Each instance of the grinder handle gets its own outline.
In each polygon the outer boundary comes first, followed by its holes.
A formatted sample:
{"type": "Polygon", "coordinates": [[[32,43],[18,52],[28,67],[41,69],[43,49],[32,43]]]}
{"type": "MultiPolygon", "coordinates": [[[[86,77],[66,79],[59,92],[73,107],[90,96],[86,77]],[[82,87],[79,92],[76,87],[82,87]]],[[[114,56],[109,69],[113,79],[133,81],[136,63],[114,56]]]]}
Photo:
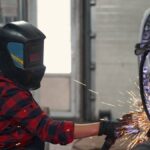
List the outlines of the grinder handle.
{"type": "Polygon", "coordinates": [[[102,150],[109,150],[111,147],[115,142],[116,138],[108,137],[106,137],[105,141],[101,149],[102,150]]]}

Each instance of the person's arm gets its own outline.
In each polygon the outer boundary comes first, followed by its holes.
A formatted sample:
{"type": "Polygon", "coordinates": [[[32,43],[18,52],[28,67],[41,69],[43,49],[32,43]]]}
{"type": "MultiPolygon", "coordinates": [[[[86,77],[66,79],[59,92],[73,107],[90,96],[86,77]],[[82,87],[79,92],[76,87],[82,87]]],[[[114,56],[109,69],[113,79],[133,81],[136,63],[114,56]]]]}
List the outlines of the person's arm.
{"type": "Polygon", "coordinates": [[[120,122],[116,122],[101,120],[101,121],[93,123],[83,124],[75,124],[74,127],[74,137],[75,139],[80,138],[88,137],[93,136],[99,136],[104,135],[112,137],[116,137],[116,139],[118,135],[119,137],[119,131],[118,133],[119,129],[118,131],[119,127],[121,129],[122,124],[120,122]]]}
{"type": "Polygon", "coordinates": [[[30,132],[34,135],[37,135],[41,140],[50,142],[54,144],[58,144],[58,143],[63,145],[67,144],[71,142],[76,138],[80,138],[92,136],[97,135],[103,135],[114,134],[114,128],[115,130],[113,123],[109,122],[109,121],[97,123],[81,124],[74,124],[74,122],[70,121],[60,121],[54,120],[50,118],[43,112],[39,106],[34,100],[32,97],[32,95],[25,91],[21,91],[17,89],[13,90],[10,90],[14,92],[12,92],[10,97],[3,97],[7,99],[3,100],[4,104],[3,104],[1,109],[3,113],[3,115],[7,117],[8,118],[13,118],[23,126],[30,132]]]}
{"type": "Polygon", "coordinates": [[[75,139],[88,137],[93,136],[98,136],[99,132],[100,124],[100,122],[94,122],[96,123],[81,124],[75,124],[74,127],[74,137],[75,139]]]}
{"type": "Polygon", "coordinates": [[[73,135],[74,127],[74,123],[71,121],[60,121],[54,120],[47,115],[40,107],[35,101],[30,93],[26,91],[18,89],[17,87],[10,87],[9,91],[9,95],[6,97],[4,91],[1,98],[3,103],[1,103],[1,109],[2,115],[9,119],[12,119],[19,123],[23,130],[25,129],[32,134],[30,135],[33,136],[37,136],[43,141],[52,142],[50,143],[56,144],[60,144],[64,145],[69,143],[73,141],[74,137],[73,135]]]}

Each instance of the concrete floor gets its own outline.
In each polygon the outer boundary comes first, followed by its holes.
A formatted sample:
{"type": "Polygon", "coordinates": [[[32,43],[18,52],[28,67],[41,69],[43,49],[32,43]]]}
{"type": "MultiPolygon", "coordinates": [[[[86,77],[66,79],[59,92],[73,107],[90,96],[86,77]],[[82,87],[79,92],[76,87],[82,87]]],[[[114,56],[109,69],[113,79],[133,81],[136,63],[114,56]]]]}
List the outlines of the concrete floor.
{"type": "MultiPolygon", "coordinates": [[[[93,137],[89,138],[85,138],[80,140],[76,140],[72,143],[68,145],[64,146],[50,144],[50,146],[49,150],[100,150],[101,147],[104,141],[104,137],[93,137]]],[[[123,140],[122,142],[118,141],[116,141],[115,145],[112,146],[111,150],[126,150],[127,148],[127,143],[123,145],[122,144],[123,140]]]]}

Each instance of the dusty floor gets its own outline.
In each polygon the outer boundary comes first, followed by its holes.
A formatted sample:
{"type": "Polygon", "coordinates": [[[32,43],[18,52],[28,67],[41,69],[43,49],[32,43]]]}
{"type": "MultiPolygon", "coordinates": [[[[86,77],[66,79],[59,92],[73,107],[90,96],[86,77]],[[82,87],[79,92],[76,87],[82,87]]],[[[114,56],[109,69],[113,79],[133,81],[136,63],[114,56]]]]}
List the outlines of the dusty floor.
{"type": "MultiPolygon", "coordinates": [[[[92,138],[87,138],[79,140],[75,140],[73,143],[66,146],[54,145],[50,144],[49,150],[100,150],[100,148],[102,145],[104,141],[104,137],[90,137],[92,138]]],[[[123,141],[119,142],[121,141],[117,141],[114,146],[112,146],[111,150],[126,150],[127,148],[127,143],[123,144],[123,141]]]]}

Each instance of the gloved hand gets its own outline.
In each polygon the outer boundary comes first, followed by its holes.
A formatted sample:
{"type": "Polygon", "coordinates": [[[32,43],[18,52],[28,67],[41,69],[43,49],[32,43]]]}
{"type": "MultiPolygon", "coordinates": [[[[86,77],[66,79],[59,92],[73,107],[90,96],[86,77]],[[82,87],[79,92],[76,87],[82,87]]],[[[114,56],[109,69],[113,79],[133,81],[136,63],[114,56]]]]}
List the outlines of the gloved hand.
{"type": "Polygon", "coordinates": [[[119,121],[114,122],[110,121],[101,120],[100,122],[99,135],[102,136],[100,135],[105,135],[109,137],[115,138],[120,137],[120,132],[122,125],[123,124],[119,121]]]}
{"type": "Polygon", "coordinates": [[[109,150],[111,146],[115,143],[116,139],[121,136],[121,132],[120,132],[122,127],[122,123],[119,121],[114,122],[101,120],[100,123],[99,135],[101,136],[102,135],[106,135],[105,141],[101,149],[102,150],[109,150]]]}

